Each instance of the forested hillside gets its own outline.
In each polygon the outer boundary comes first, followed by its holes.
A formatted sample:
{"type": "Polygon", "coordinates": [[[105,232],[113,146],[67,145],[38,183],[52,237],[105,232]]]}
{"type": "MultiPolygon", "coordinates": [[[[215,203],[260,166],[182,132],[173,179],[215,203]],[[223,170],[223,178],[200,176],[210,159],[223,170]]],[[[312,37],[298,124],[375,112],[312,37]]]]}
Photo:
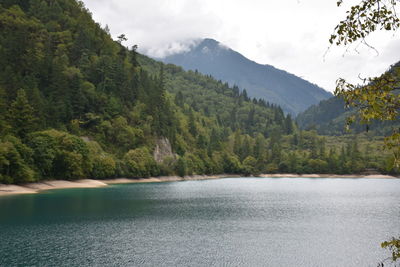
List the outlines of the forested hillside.
{"type": "Polygon", "coordinates": [[[81,2],[73,0],[33,0],[29,1],[5,0],[0,7],[0,183],[21,183],[49,179],[105,178],[118,177],[143,177],[175,174],[179,175],[229,173],[255,174],[264,172],[335,173],[349,173],[362,171],[369,166],[388,171],[385,156],[376,157],[368,153],[365,140],[373,141],[373,145],[379,146],[381,141],[368,136],[360,138],[356,143],[353,138],[340,141],[319,137],[315,131],[299,131],[289,114],[285,115],[281,108],[259,99],[252,99],[237,88],[196,72],[184,71],[180,67],[160,63],[137,53],[136,47],[128,48],[123,46],[123,36],[117,41],[112,40],[107,29],[94,22],[90,13],[81,2]]]}
{"type": "MultiPolygon", "coordinates": [[[[312,106],[300,114],[296,117],[296,121],[299,127],[303,129],[309,129],[313,128],[317,130],[321,134],[342,135],[345,131],[346,117],[346,112],[345,105],[344,101],[336,97],[329,98],[331,99],[321,101],[319,104],[312,106]]],[[[349,114],[350,110],[347,110],[347,115],[349,114]]]]}
{"type": "Polygon", "coordinates": [[[190,47],[190,50],[168,56],[162,59],[163,62],[175,64],[181,66],[186,70],[197,70],[202,73],[211,75],[217,79],[228,82],[231,85],[237,85],[242,90],[246,90],[249,96],[259,98],[265,99],[274,104],[280,105],[285,112],[295,115],[320,101],[331,97],[333,95],[314,84],[283,70],[278,69],[270,65],[262,65],[248,59],[239,53],[221,44],[217,41],[212,39],[203,39],[196,44],[190,47]]]}
{"type": "MultiPolygon", "coordinates": [[[[296,121],[301,129],[315,129],[319,134],[326,135],[341,135],[350,133],[346,129],[347,118],[358,115],[355,108],[345,108],[345,103],[341,98],[335,97],[329,98],[331,99],[321,101],[319,104],[312,106],[305,111],[301,113],[296,117],[296,121]]],[[[398,122],[389,120],[377,121],[372,120],[367,123],[355,123],[350,125],[351,133],[355,133],[370,132],[378,136],[383,136],[388,135],[400,126],[398,122]]],[[[400,62],[390,67],[387,72],[394,72],[395,68],[400,68],[400,62]]],[[[383,103],[378,102],[380,106],[383,103]]]]}

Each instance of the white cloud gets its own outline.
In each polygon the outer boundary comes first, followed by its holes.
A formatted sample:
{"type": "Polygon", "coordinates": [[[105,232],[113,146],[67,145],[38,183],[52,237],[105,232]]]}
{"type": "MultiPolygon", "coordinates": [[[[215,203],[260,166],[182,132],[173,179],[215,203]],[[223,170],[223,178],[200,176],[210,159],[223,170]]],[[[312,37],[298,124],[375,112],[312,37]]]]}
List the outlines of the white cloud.
{"type": "Polygon", "coordinates": [[[262,0],[151,0],[144,1],[134,0],[84,0],[87,7],[92,11],[94,19],[103,25],[108,24],[114,37],[122,33],[126,34],[129,39],[127,45],[139,44],[139,51],[158,57],[186,50],[200,38],[213,38],[261,64],[269,64],[300,76],[329,90],[334,90],[336,78],[343,77],[355,82],[358,76],[378,75],[384,71],[392,64],[399,60],[400,42],[398,35],[376,33],[368,41],[379,51],[379,55],[365,47],[359,47],[360,55],[351,47],[347,53],[343,48],[332,47],[324,58],[329,44],[328,39],[337,23],[344,17],[346,8],[357,1],[349,0],[346,7],[337,8],[335,0],[284,0],[280,1],[262,0]]]}
{"type": "Polygon", "coordinates": [[[124,32],[129,39],[127,44],[131,45],[136,44],[139,46],[139,51],[149,52],[154,56],[160,56],[166,53],[176,52],[180,49],[186,50],[187,46],[183,44],[192,39],[202,38],[208,36],[209,30],[214,28],[221,23],[211,10],[206,9],[201,0],[187,1],[172,0],[142,1],[116,0],[112,1],[100,0],[86,0],[84,4],[92,11],[94,19],[103,25],[108,24],[112,34],[115,37],[124,32]]]}
{"type": "Polygon", "coordinates": [[[196,46],[203,39],[186,39],[188,40],[184,40],[176,41],[164,44],[159,44],[161,45],[146,48],[146,47],[141,49],[140,51],[145,54],[157,58],[163,58],[163,57],[178,53],[186,52],[190,50],[191,48],[196,46]]]}

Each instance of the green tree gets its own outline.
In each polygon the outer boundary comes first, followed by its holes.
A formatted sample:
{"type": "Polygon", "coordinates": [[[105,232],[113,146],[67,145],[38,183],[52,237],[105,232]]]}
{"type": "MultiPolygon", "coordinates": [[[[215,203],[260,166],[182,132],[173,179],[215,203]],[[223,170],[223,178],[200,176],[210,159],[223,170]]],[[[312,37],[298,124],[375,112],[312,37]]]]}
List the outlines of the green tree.
{"type": "Polygon", "coordinates": [[[179,176],[184,177],[187,173],[187,165],[185,160],[181,157],[180,157],[177,162],[176,165],[176,172],[179,176]]]}
{"type": "Polygon", "coordinates": [[[149,150],[145,147],[130,150],[125,154],[124,158],[125,164],[126,162],[127,175],[134,178],[147,177],[154,175],[158,175],[158,168],[156,163],[154,159],[151,155],[149,150]]]}
{"type": "Polygon", "coordinates": [[[288,156],[288,168],[291,173],[301,173],[302,170],[300,170],[299,165],[299,160],[296,152],[290,152],[288,156]]]}
{"type": "Polygon", "coordinates": [[[210,140],[208,148],[208,154],[211,155],[212,155],[212,152],[215,151],[221,150],[222,145],[221,142],[221,138],[217,130],[218,129],[212,128],[210,136],[210,140]]]}
{"type": "Polygon", "coordinates": [[[233,152],[238,156],[240,156],[242,153],[242,137],[240,133],[240,131],[236,131],[234,135],[233,152]]]}
{"type": "Polygon", "coordinates": [[[14,132],[21,138],[25,138],[27,134],[35,130],[36,128],[36,120],[35,113],[33,107],[29,103],[25,91],[22,89],[17,92],[17,96],[15,100],[11,104],[9,112],[9,121],[12,127],[14,132]]]}
{"type": "Polygon", "coordinates": [[[22,183],[31,182],[35,181],[35,174],[33,170],[29,166],[23,158],[22,152],[18,151],[17,147],[14,143],[9,141],[0,142],[0,183],[7,183],[5,184],[14,183],[22,183]]]}
{"type": "MultiPolygon", "coordinates": [[[[400,97],[396,90],[398,90],[400,82],[400,67],[398,63],[389,71],[378,77],[365,79],[364,86],[357,86],[349,83],[342,79],[338,79],[335,95],[342,97],[347,105],[357,107],[359,117],[362,122],[368,122],[373,119],[380,120],[397,120],[400,108],[400,97]]],[[[397,0],[362,0],[358,5],[354,5],[347,13],[346,19],[341,21],[336,27],[334,32],[329,40],[331,44],[340,45],[347,45],[360,41],[368,46],[364,38],[377,30],[396,31],[400,26],[400,21],[397,15],[396,7],[399,1],[397,0]]],[[[394,165],[399,168],[400,162],[400,132],[395,130],[385,141],[387,148],[392,149],[394,158],[394,165]]],[[[399,239],[393,239],[392,241],[382,243],[382,247],[389,247],[392,251],[392,260],[395,261],[400,257],[399,246],[399,239]]],[[[342,5],[343,0],[337,2],[338,6],[342,5]]],[[[350,118],[348,122],[351,123],[355,118],[350,118]]]]}
{"type": "Polygon", "coordinates": [[[175,95],[175,99],[174,101],[176,105],[182,108],[184,107],[184,97],[181,91],[180,91],[175,95]]]}
{"type": "MultiPolygon", "coordinates": [[[[400,82],[400,64],[395,64],[390,70],[378,77],[368,78],[364,79],[362,86],[349,83],[342,78],[338,79],[335,94],[344,99],[346,106],[352,106],[358,109],[359,120],[364,123],[368,123],[372,120],[397,120],[400,108],[400,95],[395,91],[399,88],[400,82]]],[[[337,25],[334,32],[329,40],[331,44],[346,46],[356,42],[360,42],[366,44],[365,37],[371,33],[378,30],[395,31],[400,27],[400,21],[398,17],[396,7],[399,0],[362,0],[359,4],[351,7],[346,18],[337,25]]],[[[391,135],[386,138],[386,147],[393,150],[396,166],[398,167],[400,163],[400,134],[396,129],[391,135]]],[[[348,119],[348,124],[352,123],[355,119],[354,115],[348,119]]],[[[338,6],[342,5],[343,0],[338,0],[338,6]]]]}
{"type": "Polygon", "coordinates": [[[287,114],[285,118],[285,133],[288,134],[292,134],[293,132],[294,127],[293,126],[293,121],[290,114],[287,114]]]}
{"type": "Polygon", "coordinates": [[[240,173],[242,169],[242,167],[240,163],[240,161],[236,155],[233,155],[228,153],[224,153],[222,156],[222,164],[224,172],[227,173],[231,174],[236,173],[240,173]]]}
{"type": "Polygon", "coordinates": [[[188,120],[188,129],[190,134],[194,137],[196,137],[198,132],[197,129],[195,121],[194,113],[192,109],[191,109],[189,113],[188,120]]]}
{"type": "Polygon", "coordinates": [[[6,121],[7,107],[6,95],[5,91],[1,86],[0,89],[0,136],[3,136],[10,130],[10,126],[8,122],[6,121]]]}
{"type": "Polygon", "coordinates": [[[328,166],[329,173],[335,173],[337,172],[339,168],[338,164],[338,157],[335,149],[331,148],[329,152],[328,159],[327,158],[328,166]]]}
{"type": "Polygon", "coordinates": [[[44,179],[64,179],[73,180],[88,177],[92,169],[92,161],[88,145],[79,137],[64,132],[53,130],[49,130],[32,133],[29,137],[28,144],[34,152],[32,157],[35,165],[39,171],[39,178],[44,179]]]}
{"type": "Polygon", "coordinates": [[[257,169],[257,161],[254,157],[250,156],[247,156],[243,161],[243,171],[245,175],[249,175],[251,174],[255,175],[258,174],[257,169]]]}
{"type": "Polygon", "coordinates": [[[258,159],[262,158],[264,153],[265,153],[266,148],[265,139],[261,134],[258,134],[255,140],[255,142],[253,152],[255,158],[258,159]]]}

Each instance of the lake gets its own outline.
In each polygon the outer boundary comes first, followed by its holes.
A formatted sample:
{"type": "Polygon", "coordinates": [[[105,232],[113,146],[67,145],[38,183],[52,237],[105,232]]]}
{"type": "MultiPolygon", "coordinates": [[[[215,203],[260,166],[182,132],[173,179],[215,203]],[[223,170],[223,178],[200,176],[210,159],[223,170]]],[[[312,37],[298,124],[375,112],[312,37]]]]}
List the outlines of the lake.
{"type": "Polygon", "coordinates": [[[400,235],[400,179],[301,179],[230,178],[226,179],[144,184],[115,185],[103,188],[55,190],[37,194],[0,197],[0,266],[336,266],[376,266],[379,261],[389,256],[389,252],[379,247],[382,241],[400,235]]]}

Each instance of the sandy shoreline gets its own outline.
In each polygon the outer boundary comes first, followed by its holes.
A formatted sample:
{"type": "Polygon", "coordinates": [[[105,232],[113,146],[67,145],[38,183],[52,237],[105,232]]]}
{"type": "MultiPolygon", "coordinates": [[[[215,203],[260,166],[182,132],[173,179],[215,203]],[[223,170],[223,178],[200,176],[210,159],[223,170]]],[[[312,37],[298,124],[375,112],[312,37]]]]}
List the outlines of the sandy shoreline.
{"type": "MultiPolygon", "coordinates": [[[[74,181],[58,180],[48,181],[19,185],[6,185],[0,184],[0,196],[20,194],[33,194],[41,191],[57,189],[80,188],[92,188],[103,187],[114,184],[139,183],[173,182],[177,181],[206,180],[215,179],[244,177],[240,175],[212,175],[208,176],[204,175],[194,175],[185,177],[173,176],[166,176],[137,179],[120,178],[105,180],[99,180],[87,179],[74,181]]],[[[339,178],[362,179],[398,179],[397,177],[386,175],[376,174],[378,175],[347,175],[313,174],[305,174],[301,175],[295,174],[263,174],[256,177],[261,178],[339,178]]]]}

